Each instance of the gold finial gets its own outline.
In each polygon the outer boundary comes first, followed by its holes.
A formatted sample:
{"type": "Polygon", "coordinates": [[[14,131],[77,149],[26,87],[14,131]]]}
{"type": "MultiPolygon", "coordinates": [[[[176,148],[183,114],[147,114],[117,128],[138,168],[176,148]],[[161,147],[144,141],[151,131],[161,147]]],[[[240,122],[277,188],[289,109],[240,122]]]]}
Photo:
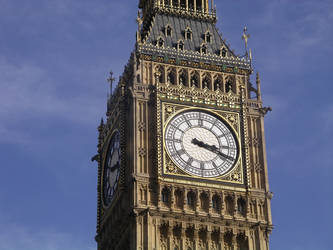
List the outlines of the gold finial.
{"type": "Polygon", "coordinates": [[[242,39],[243,39],[245,43],[246,57],[248,57],[248,39],[250,38],[250,34],[247,33],[247,28],[245,25],[243,32],[242,39]]]}
{"type": "Polygon", "coordinates": [[[109,82],[110,86],[110,93],[112,96],[112,90],[114,80],[115,82],[115,77],[114,79],[113,74],[114,74],[111,70],[109,74],[110,74],[110,75],[108,79],[106,80],[109,82]]]}

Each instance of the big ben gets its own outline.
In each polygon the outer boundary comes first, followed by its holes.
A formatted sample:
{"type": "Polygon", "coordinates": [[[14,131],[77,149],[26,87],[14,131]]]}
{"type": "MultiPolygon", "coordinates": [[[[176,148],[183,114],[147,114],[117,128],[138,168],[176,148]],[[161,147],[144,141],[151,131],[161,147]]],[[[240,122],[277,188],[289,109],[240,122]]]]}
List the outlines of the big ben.
{"type": "MultiPolygon", "coordinates": [[[[137,19],[138,27],[134,49],[124,71],[107,102],[107,119],[99,125],[98,154],[94,158],[98,163],[98,176],[97,243],[100,250],[269,250],[269,236],[272,230],[271,205],[272,194],[269,190],[264,129],[264,117],[270,109],[262,105],[259,73],[256,74],[256,84],[251,83],[252,67],[251,52],[247,46],[248,35],[245,28],[243,35],[247,52],[242,56],[235,54],[225,42],[216,27],[217,18],[213,0],[140,0],[137,19]]],[[[115,82],[111,74],[110,83],[115,82]]]]}

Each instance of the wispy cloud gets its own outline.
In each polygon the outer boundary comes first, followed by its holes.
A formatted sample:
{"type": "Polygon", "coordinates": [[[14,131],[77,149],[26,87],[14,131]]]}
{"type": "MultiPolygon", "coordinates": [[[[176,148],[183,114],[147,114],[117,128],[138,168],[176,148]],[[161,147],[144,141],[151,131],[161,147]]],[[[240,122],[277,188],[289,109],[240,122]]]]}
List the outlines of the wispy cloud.
{"type": "Polygon", "coordinates": [[[329,0],[324,0],[319,4],[315,1],[306,0],[304,1],[295,1],[292,6],[288,0],[282,0],[278,1],[270,1],[264,4],[261,10],[255,13],[251,20],[250,26],[255,27],[258,33],[261,31],[265,32],[265,36],[257,40],[254,55],[256,60],[257,51],[264,54],[259,56],[263,62],[264,69],[275,72],[288,71],[292,68],[294,72],[302,70],[306,67],[310,66],[316,59],[318,62],[324,53],[332,54],[331,45],[333,42],[333,34],[331,31],[333,28],[333,2],[329,0]]]}
{"type": "Polygon", "coordinates": [[[0,127],[0,141],[4,142],[15,142],[15,138],[21,143],[30,138],[24,131],[18,131],[15,129],[20,124],[32,119],[48,121],[54,119],[61,121],[78,123],[82,125],[96,123],[96,114],[101,113],[101,107],[103,100],[97,95],[82,91],[76,91],[63,93],[57,89],[61,84],[56,82],[56,79],[52,79],[48,74],[47,70],[29,63],[25,63],[15,64],[4,58],[0,58],[0,82],[1,86],[0,99],[0,120],[2,121],[0,127]]]}
{"type": "Polygon", "coordinates": [[[34,232],[22,226],[13,224],[8,224],[6,225],[2,225],[0,229],[0,250],[61,250],[95,250],[96,248],[93,243],[89,243],[85,244],[76,239],[71,235],[64,233],[46,230],[42,230],[37,232],[34,232]]]}

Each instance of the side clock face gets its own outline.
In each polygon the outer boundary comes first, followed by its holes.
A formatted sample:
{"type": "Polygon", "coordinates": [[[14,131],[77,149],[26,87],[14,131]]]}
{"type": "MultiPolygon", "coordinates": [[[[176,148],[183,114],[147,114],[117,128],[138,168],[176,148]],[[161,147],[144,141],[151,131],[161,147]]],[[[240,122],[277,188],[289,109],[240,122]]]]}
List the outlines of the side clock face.
{"type": "Polygon", "coordinates": [[[105,206],[109,206],[112,201],[113,198],[118,186],[119,173],[120,167],[120,139],[119,141],[120,136],[118,131],[117,131],[113,133],[106,156],[104,164],[103,177],[103,194],[104,204],[105,206]]]}
{"type": "Polygon", "coordinates": [[[194,176],[211,178],[223,175],[233,168],[237,160],[239,148],[237,139],[235,135],[225,122],[220,118],[202,110],[192,110],[179,113],[171,119],[166,127],[164,138],[165,142],[165,146],[168,154],[174,163],[181,169],[187,173],[194,176]]]}

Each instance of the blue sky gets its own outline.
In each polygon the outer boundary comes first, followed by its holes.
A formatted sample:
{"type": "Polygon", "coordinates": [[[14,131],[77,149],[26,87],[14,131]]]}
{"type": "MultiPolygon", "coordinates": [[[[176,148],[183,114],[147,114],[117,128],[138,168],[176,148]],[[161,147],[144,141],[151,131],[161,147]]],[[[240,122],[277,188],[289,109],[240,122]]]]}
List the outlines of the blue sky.
{"type": "MultiPolygon", "coordinates": [[[[98,122],[105,113],[107,89],[106,78],[110,69],[120,76],[134,46],[136,26],[137,1],[85,0],[54,0],[50,1],[34,0],[0,0],[0,148],[1,164],[0,187],[0,250],[91,250],[97,248],[94,241],[96,218],[96,166],[89,161],[96,151],[98,122]]],[[[273,220],[275,227],[271,239],[271,250],[328,250],[332,247],[333,165],[332,141],[333,135],[332,59],[333,55],[333,0],[260,0],[242,1],[220,0],[216,2],[219,20],[217,25],[224,36],[239,55],[244,52],[241,36],[243,27],[247,25],[251,37],[248,43],[253,52],[255,69],[261,73],[264,104],[273,108],[273,112],[268,114],[265,119],[270,185],[274,197],[272,202],[273,220]]]]}

